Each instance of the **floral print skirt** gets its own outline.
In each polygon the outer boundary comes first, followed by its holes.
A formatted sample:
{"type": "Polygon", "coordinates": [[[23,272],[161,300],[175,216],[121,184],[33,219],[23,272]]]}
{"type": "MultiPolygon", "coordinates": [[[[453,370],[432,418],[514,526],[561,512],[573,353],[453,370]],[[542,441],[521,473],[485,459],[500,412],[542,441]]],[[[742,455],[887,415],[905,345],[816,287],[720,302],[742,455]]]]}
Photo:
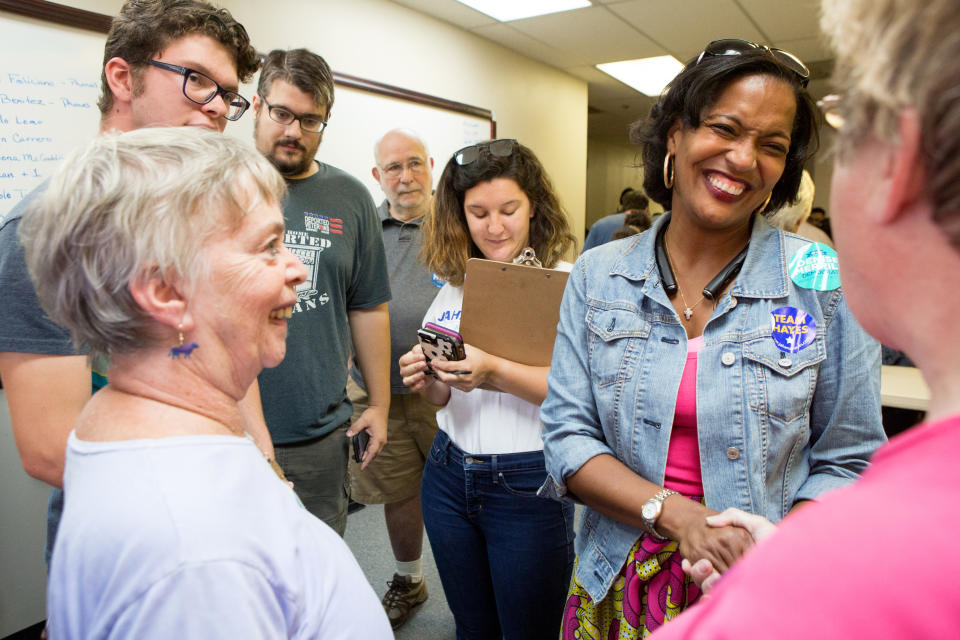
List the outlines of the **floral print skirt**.
{"type": "Polygon", "coordinates": [[[657,541],[650,536],[642,535],[629,551],[626,561],[603,601],[594,602],[577,579],[578,559],[575,565],[564,609],[560,640],[630,640],[646,637],[697,600],[701,594],[699,588],[681,569],[682,558],[677,550],[678,543],[670,540],[657,541]]]}

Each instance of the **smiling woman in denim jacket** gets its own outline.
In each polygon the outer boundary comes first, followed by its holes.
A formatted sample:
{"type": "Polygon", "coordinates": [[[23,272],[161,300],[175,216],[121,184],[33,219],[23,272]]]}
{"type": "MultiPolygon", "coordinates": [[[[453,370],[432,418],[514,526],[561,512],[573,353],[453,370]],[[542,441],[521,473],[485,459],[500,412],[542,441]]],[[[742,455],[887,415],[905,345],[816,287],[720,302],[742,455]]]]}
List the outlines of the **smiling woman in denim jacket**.
{"type": "Polygon", "coordinates": [[[681,559],[707,559],[722,573],[753,543],[747,530],[707,517],[732,506],[777,522],[798,505],[855,479],[884,438],[880,420],[879,345],[866,335],[848,311],[837,276],[835,254],[825,247],[770,227],[762,214],[794,199],[805,163],[817,147],[817,111],[805,89],[809,70],[791,54],[738,40],[714,41],[675,78],[644,122],[634,126],[633,141],[642,144],[646,192],[670,211],[644,233],[582,254],[573,269],[564,296],[547,397],[541,408],[548,478],[541,494],[574,497],[587,505],[577,542],[577,559],[564,614],[562,638],[587,631],[601,638],[615,625],[621,638],[652,631],[697,599],[699,591],[681,569],[681,559]]]}

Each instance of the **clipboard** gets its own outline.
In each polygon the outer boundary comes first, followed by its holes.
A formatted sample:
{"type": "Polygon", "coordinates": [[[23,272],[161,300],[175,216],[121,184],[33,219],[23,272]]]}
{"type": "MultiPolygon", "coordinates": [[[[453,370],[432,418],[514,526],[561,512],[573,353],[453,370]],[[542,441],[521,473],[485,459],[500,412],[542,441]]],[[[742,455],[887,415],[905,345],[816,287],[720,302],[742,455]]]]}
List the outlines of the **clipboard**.
{"type": "Polygon", "coordinates": [[[494,355],[527,365],[548,366],[551,362],[559,317],[559,309],[569,273],[564,271],[473,258],[468,260],[465,275],[460,331],[464,341],[494,355]]]}

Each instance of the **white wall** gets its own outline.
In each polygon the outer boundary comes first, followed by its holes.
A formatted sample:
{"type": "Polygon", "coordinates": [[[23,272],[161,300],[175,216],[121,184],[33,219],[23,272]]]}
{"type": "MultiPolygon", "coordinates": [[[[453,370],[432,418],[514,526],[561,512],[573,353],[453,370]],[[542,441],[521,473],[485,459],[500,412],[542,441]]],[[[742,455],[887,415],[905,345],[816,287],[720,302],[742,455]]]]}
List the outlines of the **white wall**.
{"type": "Polygon", "coordinates": [[[642,188],[643,171],[635,165],[639,164],[638,148],[625,139],[621,141],[599,138],[589,138],[588,144],[587,188],[586,195],[586,227],[590,226],[598,219],[618,211],[619,207],[619,196],[625,187],[642,188]]]}
{"type": "MultiPolygon", "coordinates": [[[[584,81],[453,26],[385,0],[253,0],[213,0],[228,9],[247,28],[254,46],[263,52],[276,48],[306,47],[324,57],[333,70],[492,110],[499,137],[514,137],[533,149],[545,166],[570,217],[574,232],[582,238],[586,193],[587,135],[587,85],[584,81]]],[[[66,4],[114,16],[122,4],[122,0],[66,0],[66,4]]],[[[331,125],[337,121],[335,103],[331,125]]],[[[322,144],[317,157],[324,156],[322,144]]],[[[429,140],[429,131],[420,132],[429,140]]]]}
{"type": "MultiPolygon", "coordinates": [[[[597,220],[618,210],[620,193],[628,187],[643,191],[643,170],[639,165],[641,161],[638,148],[630,143],[627,139],[619,140],[590,137],[588,141],[586,227],[588,228],[597,220]]],[[[664,208],[651,200],[648,208],[651,213],[661,212],[664,208]]]]}
{"type": "Polygon", "coordinates": [[[0,577],[0,638],[42,621],[45,616],[46,566],[43,559],[46,535],[46,511],[49,487],[43,483],[30,477],[23,471],[13,438],[5,392],[0,388],[0,577]]]}
{"type": "Polygon", "coordinates": [[[821,145],[812,167],[808,167],[815,184],[815,196],[813,205],[823,207],[829,215],[831,213],[830,198],[834,155],[833,151],[834,143],[834,132],[827,124],[821,128],[821,145]]]}

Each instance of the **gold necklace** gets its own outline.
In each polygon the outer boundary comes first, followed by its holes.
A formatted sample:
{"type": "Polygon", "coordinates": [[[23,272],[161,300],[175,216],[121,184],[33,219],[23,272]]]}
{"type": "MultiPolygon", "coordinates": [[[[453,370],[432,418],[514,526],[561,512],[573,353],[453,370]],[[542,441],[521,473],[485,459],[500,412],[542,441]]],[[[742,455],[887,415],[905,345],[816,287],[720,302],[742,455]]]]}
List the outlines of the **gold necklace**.
{"type": "Polygon", "coordinates": [[[683,312],[684,317],[685,321],[690,321],[693,314],[693,309],[695,309],[705,298],[702,294],[700,298],[692,307],[688,305],[684,297],[681,289],[678,284],[677,289],[685,308],[683,312]]]}
{"type": "Polygon", "coordinates": [[[689,322],[692,317],[694,309],[706,298],[702,294],[700,298],[695,304],[691,306],[687,303],[683,294],[682,289],[679,285],[679,281],[680,275],[675,268],[669,255],[669,251],[667,251],[667,259],[673,272],[677,275],[677,290],[685,307],[683,311],[684,320],[689,322]]]}

